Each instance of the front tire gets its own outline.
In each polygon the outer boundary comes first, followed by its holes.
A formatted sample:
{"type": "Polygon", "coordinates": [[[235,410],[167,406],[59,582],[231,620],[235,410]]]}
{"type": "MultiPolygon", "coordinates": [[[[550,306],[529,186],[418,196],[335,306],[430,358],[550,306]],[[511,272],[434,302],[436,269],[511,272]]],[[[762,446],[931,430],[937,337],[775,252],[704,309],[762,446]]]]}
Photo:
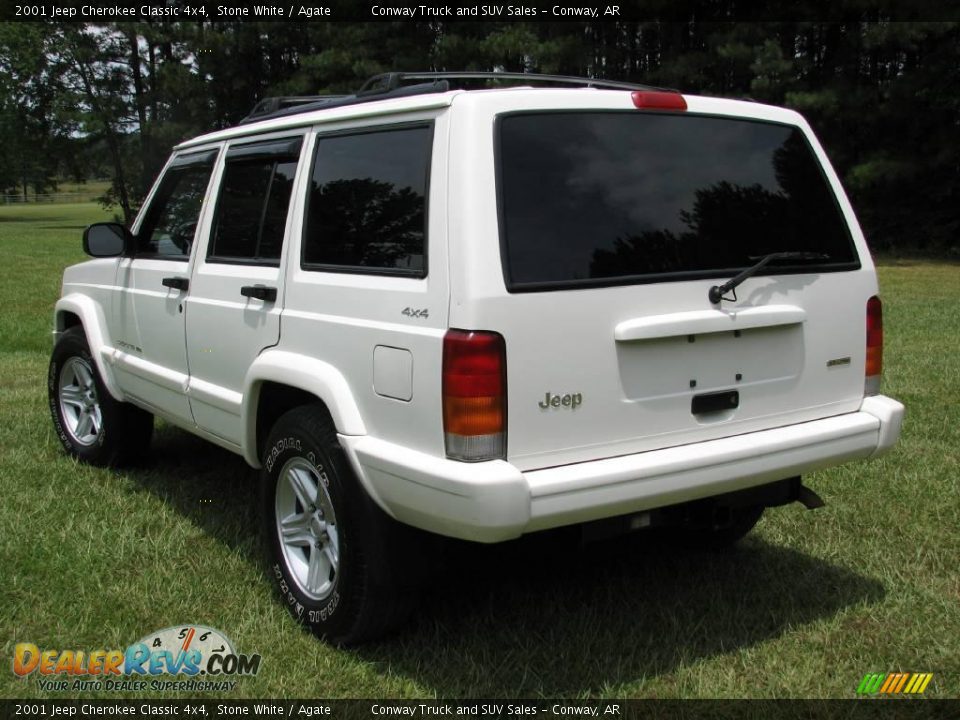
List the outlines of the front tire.
{"type": "Polygon", "coordinates": [[[48,400],[55,431],[62,445],[68,454],[82,461],[98,466],[119,466],[140,458],[147,451],[153,430],[153,416],[137,407],[115,400],[108,392],[97,369],[82,328],[76,325],[62,333],[53,350],[48,372],[48,400]]]}
{"type": "Polygon", "coordinates": [[[337,644],[349,645],[382,636],[400,625],[410,614],[418,597],[420,561],[416,532],[392,519],[372,501],[357,481],[339,443],[332,420],[322,405],[310,405],[293,409],[279,418],[269,436],[264,451],[261,478],[261,511],[271,575],[283,601],[295,619],[321,637],[337,644]]]}

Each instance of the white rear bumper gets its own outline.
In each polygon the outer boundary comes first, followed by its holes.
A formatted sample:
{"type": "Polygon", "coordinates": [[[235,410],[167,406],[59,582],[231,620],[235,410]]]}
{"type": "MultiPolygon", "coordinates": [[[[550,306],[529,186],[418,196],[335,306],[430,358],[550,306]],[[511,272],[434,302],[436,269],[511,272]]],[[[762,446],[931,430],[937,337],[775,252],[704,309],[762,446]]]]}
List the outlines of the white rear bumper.
{"type": "Polygon", "coordinates": [[[340,436],[341,442],[366,489],[387,512],[405,523],[444,535],[483,542],[497,542],[538,530],[646,510],[751,487],[857,459],[875,456],[891,448],[899,437],[904,408],[899,402],[883,396],[866,397],[859,412],[716,440],[607,459],[523,472],[504,460],[470,464],[438,458],[366,436],[340,436]]]}

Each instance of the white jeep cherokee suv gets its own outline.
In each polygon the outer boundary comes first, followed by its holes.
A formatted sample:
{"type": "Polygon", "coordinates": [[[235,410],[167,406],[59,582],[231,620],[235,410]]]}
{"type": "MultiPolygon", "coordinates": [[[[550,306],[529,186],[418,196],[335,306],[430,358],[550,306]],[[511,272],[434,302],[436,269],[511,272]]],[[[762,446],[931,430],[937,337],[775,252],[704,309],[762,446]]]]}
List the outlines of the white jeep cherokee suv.
{"type": "Polygon", "coordinates": [[[94,259],[65,270],[49,374],[50,410],[66,451],[93,464],[118,464],[146,451],[155,415],[241,455],[261,472],[263,521],[272,575],[295,618],[334,642],[357,642],[394,628],[412,608],[415,544],[430,533],[489,543],[569,524],[627,530],[669,523],[712,545],[735,541],[751,529],[765,508],[797,500],[814,507],[820,499],[799,482],[801,473],[883,453],[898,439],[904,406],[878,393],[882,356],[881,308],[874,266],[848,199],[816,138],[802,116],[787,109],[594,80],[523,75],[527,83],[576,86],[450,89],[450,84],[476,75],[391,73],[347,97],[272,99],[238,126],[177,145],[131,229],[104,222],[86,229],[83,247],[94,259]]]}

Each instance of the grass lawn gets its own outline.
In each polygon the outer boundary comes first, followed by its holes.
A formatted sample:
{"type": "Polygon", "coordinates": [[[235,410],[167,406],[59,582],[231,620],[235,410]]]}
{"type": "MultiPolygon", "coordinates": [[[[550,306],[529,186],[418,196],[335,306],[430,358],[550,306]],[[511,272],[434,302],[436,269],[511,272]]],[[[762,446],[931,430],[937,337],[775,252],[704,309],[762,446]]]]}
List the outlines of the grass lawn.
{"type": "Polygon", "coordinates": [[[625,541],[583,549],[542,539],[491,548],[458,548],[448,568],[436,574],[409,629],[387,641],[352,650],[333,649],[299,629],[276,600],[265,576],[252,504],[256,476],[240,459],[173,428],[159,427],[149,465],[117,472],[76,465],[61,452],[48,419],[45,383],[51,316],[63,266],[81,259],[80,228],[109,215],[92,204],[0,207],[0,576],[0,697],[71,697],[40,692],[35,675],[20,681],[10,670],[14,643],[30,641],[45,649],[121,649],[153,630],[181,623],[205,624],[225,631],[240,652],[263,654],[260,674],[240,681],[229,697],[686,697],[851,697],[865,672],[934,672],[927,696],[960,697],[960,409],[960,266],[904,262],[880,267],[887,326],[885,392],[907,403],[908,417],[900,447],[882,460],[815,473],[806,480],[827,502],[826,508],[810,513],[798,505],[772,510],[736,552],[718,554],[668,552],[625,541]]]}

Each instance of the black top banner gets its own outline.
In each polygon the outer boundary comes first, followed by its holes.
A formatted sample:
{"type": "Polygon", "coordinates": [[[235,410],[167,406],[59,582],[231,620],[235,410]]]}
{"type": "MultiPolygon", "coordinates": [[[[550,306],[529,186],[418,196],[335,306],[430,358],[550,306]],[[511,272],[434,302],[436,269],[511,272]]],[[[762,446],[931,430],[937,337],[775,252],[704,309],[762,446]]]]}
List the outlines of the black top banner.
{"type": "Polygon", "coordinates": [[[711,2],[707,0],[657,0],[641,3],[631,0],[568,2],[558,3],[554,0],[537,0],[504,4],[456,1],[447,3],[394,0],[369,0],[362,2],[339,0],[266,0],[247,2],[232,0],[156,0],[144,2],[133,0],[16,0],[0,5],[0,21],[111,22],[115,21],[188,22],[265,22],[357,21],[460,22],[474,21],[531,22],[615,22],[619,21],[712,22],[778,21],[931,21],[960,19],[960,5],[946,0],[867,0],[860,2],[773,0],[769,2],[711,2]]]}

